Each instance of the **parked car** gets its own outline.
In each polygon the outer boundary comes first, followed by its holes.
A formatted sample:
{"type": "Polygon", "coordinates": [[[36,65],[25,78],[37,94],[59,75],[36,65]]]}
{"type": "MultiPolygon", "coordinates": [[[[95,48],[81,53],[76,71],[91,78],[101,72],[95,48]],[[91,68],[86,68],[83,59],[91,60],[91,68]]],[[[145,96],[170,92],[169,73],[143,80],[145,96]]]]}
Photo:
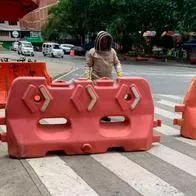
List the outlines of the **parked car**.
{"type": "Polygon", "coordinates": [[[15,51],[19,50],[18,49],[18,41],[16,41],[12,43],[12,48],[11,49],[15,51]]]}
{"type": "Polygon", "coordinates": [[[49,55],[47,56],[55,57],[59,57],[63,58],[64,57],[64,53],[63,49],[61,49],[59,44],[57,43],[44,43],[42,46],[42,52],[44,56],[49,55]]]}
{"type": "Polygon", "coordinates": [[[60,47],[62,50],[63,48],[64,54],[69,54],[72,47],[74,47],[74,45],[70,44],[61,44],[60,47]]]}
{"type": "Polygon", "coordinates": [[[18,54],[29,55],[30,56],[34,56],[34,49],[32,44],[30,43],[32,42],[24,41],[19,41],[18,44],[18,54]]]}
{"type": "Polygon", "coordinates": [[[75,46],[70,49],[75,51],[75,55],[84,56],[86,53],[86,51],[83,47],[79,46],[75,46]]]}
{"type": "Polygon", "coordinates": [[[34,46],[34,50],[38,52],[42,52],[42,46],[34,46]]]}
{"type": "Polygon", "coordinates": [[[94,42],[90,43],[84,44],[83,48],[87,51],[94,47],[94,42]]]}

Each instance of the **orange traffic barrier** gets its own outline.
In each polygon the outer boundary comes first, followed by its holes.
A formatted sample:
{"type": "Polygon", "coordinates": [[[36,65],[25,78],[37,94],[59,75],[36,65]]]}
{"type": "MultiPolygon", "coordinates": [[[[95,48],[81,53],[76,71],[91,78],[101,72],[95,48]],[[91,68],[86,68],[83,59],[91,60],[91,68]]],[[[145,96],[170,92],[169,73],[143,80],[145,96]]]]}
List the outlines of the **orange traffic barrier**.
{"type": "Polygon", "coordinates": [[[192,64],[196,64],[196,57],[190,57],[190,63],[192,64]]]}
{"type": "Polygon", "coordinates": [[[55,151],[63,151],[67,154],[80,154],[103,153],[110,148],[120,147],[127,151],[147,150],[151,147],[153,142],[160,142],[160,136],[153,135],[153,127],[161,126],[161,120],[154,120],[154,105],[150,89],[147,81],[142,78],[121,77],[115,81],[108,79],[97,80],[95,85],[91,80],[83,78],[76,80],[72,83],[59,81],[48,85],[45,78],[41,77],[18,77],[13,83],[8,98],[8,102],[6,108],[6,117],[1,119],[0,123],[7,125],[7,132],[1,135],[1,140],[8,143],[9,156],[18,158],[27,157],[36,157],[45,156],[48,152],[55,151]],[[103,117],[108,117],[112,118],[112,122],[107,122],[103,121],[103,117]]]}
{"type": "Polygon", "coordinates": [[[196,49],[192,49],[194,50],[192,51],[190,56],[189,59],[191,64],[196,64],[196,49]]]}
{"type": "Polygon", "coordinates": [[[7,100],[8,93],[13,80],[18,77],[21,76],[44,76],[47,80],[48,84],[49,83],[53,82],[50,76],[47,72],[46,66],[45,62],[0,62],[0,108],[4,108],[6,104],[7,100]]]}
{"type": "Polygon", "coordinates": [[[184,99],[183,104],[175,106],[175,112],[182,112],[182,118],[180,119],[174,119],[173,122],[174,125],[178,125],[181,126],[181,135],[188,138],[195,139],[196,139],[196,122],[195,124],[196,118],[196,78],[193,78],[191,84],[187,93],[184,99]]]}
{"type": "Polygon", "coordinates": [[[70,56],[75,56],[75,51],[76,50],[72,49],[70,51],[70,56]]]}

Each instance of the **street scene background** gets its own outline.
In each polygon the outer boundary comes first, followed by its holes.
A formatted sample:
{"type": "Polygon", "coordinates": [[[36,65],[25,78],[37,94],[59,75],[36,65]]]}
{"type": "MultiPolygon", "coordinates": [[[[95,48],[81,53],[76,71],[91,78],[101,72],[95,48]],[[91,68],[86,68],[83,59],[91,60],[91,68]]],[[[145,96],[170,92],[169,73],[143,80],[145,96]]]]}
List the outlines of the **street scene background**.
{"type": "MultiPolygon", "coordinates": [[[[76,79],[84,77],[85,54],[94,46],[94,39],[99,31],[108,31],[113,37],[112,46],[116,51],[121,63],[124,76],[144,78],[149,84],[154,104],[154,118],[162,120],[162,126],[153,129],[154,134],[161,136],[161,141],[153,143],[152,148],[147,151],[135,152],[125,152],[120,149],[112,149],[103,154],[79,155],[69,156],[61,152],[55,152],[49,153],[44,157],[39,158],[17,159],[9,157],[7,143],[0,142],[0,196],[97,196],[137,196],[141,195],[152,196],[185,195],[196,196],[196,140],[184,138],[180,134],[180,126],[173,126],[173,119],[181,118],[181,113],[174,112],[175,106],[183,103],[184,98],[196,73],[196,5],[195,0],[87,0],[8,0],[1,0],[0,5],[0,71],[2,63],[14,61],[46,62],[47,71],[55,82],[59,80],[74,83],[76,79]],[[49,50],[53,45],[56,50],[49,50]]],[[[0,133],[7,132],[6,125],[0,125],[0,133]]],[[[0,108],[0,117],[4,117],[6,110],[0,108]]],[[[52,123],[60,124],[62,119],[56,118],[52,123]]],[[[113,79],[116,79],[115,71],[113,71],[113,79]]],[[[0,80],[5,82],[6,76],[0,80]]]]}
{"type": "MultiPolygon", "coordinates": [[[[50,154],[42,158],[25,159],[19,160],[8,157],[6,144],[1,143],[0,148],[0,171],[2,178],[0,178],[0,195],[101,195],[185,195],[195,195],[196,191],[194,184],[196,183],[196,177],[195,170],[196,166],[195,141],[181,137],[179,128],[172,125],[172,119],[180,116],[174,112],[174,106],[181,103],[186,92],[194,75],[195,71],[195,67],[188,67],[187,64],[178,64],[154,62],[151,63],[122,61],[122,64],[125,76],[143,77],[148,81],[152,91],[155,108],[155,117],[163,121],[162,127],[154,128],[155,133],[161,135],[161,142],[153,144],[152,148],[146,152],[133,152],[129,153],[117,151],[110,152],[98,155],[67,156],[63,154],[50,154]]],[[[85,61],[85,57],[65,55],[63,59],[59,58],[45,57],[40,53],[36,53],[34,57],[25,57],[28,59],[47,62],[47,68],[50,74],[56,79],[65,80],[71,82],[78,78],[83,77],[83,68],[85,61]]],[[[17,59],[23,57],[12,51],[2,50],[1,57],[6,56],[11,59],[17,59]]],[[[6,130],[5,126],[1,126],[1,131],[6,130]]]]}

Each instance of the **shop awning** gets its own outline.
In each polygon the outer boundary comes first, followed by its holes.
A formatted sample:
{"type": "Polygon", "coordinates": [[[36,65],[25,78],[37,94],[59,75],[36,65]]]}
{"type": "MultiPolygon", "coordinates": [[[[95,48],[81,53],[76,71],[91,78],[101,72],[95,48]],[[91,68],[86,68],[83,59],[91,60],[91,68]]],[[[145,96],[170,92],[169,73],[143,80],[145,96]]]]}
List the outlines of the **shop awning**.
{"type": "Polygon", "coordinates": [[[16,21],[20,19],[25,15],[37,8],[38,8],[39,2],[39,0],[0,0],[0,20],[5,20],[16,21]]]}
{"type": "Polygon", "coordinates": [[[156,36],[156,31],[146,31],[143,33],[143,37],[152,37],[156,36]]]}
{"type": "Polygon", "coordinates": [[[43,38],[39,36],[40,37],[25,37],[25,40],[30,42],[33,43],[43,43],[43,38]]]}

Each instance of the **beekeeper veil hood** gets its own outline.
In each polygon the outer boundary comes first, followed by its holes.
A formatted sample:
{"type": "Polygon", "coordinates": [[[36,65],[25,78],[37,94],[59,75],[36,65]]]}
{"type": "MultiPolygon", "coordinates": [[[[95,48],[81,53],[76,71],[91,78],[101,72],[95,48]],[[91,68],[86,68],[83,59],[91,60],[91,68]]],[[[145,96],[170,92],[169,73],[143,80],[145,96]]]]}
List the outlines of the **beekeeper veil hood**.
{"type": "Polygon", "coordinates": [[[104,31],[100,31],[97,35],[96,39],[95,40],[95,50],[100,51],[110,51],[112,46],[112,42],[113,38],[112,37],[108,32],[104,31]],[[106,48],[102,48],[101,43],[103,39],[103,38],[107,38],[107,46],[106,48]]]}

